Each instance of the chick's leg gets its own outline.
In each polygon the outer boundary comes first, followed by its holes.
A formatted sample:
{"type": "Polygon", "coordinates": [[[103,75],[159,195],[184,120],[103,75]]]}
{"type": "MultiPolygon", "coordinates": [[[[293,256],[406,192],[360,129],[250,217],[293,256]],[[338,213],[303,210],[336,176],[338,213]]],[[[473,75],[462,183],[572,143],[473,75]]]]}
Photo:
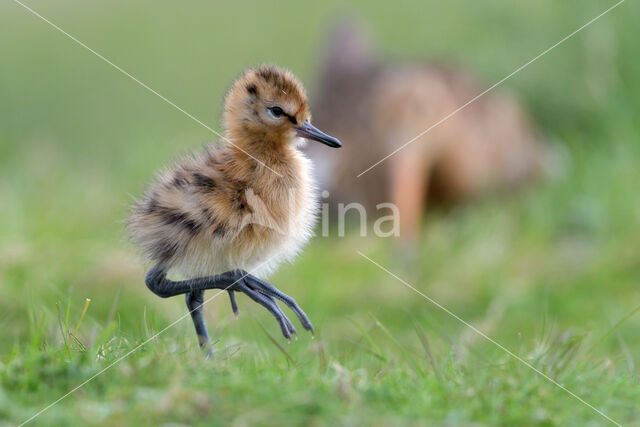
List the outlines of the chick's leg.
{"type": "Polygon", "coordinates": [[[203,313],[204,295],[203,289],[198,291],[189,292],[185,294],[186,304],[194,324],[200,347],[207,356],[213,356],[213,349],[212,349],[208,332],[203,313]]]}
{"type": "Polygon", "coordinates": [[[191,313],[201,343],[206,334],[207,340],[206,328],[202,314],[202,306],[204,302],[203,292],[207,289],[220,289],[228,291],[233,311],[237,314],[238,310],[234,292],[242,292],[271,312],[278,322],[285,338],[290,339],[292,334],[296,336],[296,331],[291,322],[278,306],[276,299],[280,300],[295,312],[306,330],[314,331],[308,318],[292,298],[281,292],[271,285],[242,270],[233,270],[215,276],[179,281],[174,281],[167,278],[165,269],[158,265],[148,271],[145,277],[145,282],[148,288],[157,295],[164,298],[187,293],[187,304],[191,313]],[[199,297],[202,302],[197,302],[199,297]]]}

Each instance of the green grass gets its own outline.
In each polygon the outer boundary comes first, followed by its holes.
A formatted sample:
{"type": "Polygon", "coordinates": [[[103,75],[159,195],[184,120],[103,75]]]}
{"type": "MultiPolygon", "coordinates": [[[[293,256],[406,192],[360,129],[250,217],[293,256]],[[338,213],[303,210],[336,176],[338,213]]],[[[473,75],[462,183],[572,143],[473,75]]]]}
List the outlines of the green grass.
{"type": "MultiPolygon", "coordinates": [[[[144,264],[125,240],[121,225],[131,199],[164,161],[216,137],[12,2],[0,4],[0,375],[0,424],[19,424],[98,372],[120,361],[37,418],[34,425],[283,424],[378,424],[605,425],[607,420],[357,254],[364,253],[620,423],[640,425],[640,313],[640,258],[640,140],[640,59],[637,52],[637,3],[630,0],[504,84],[524,101],[563,160],[562,173],[517,196],[491,198],[472,205],[431,213],[424,223],[418,253],[411,261],[397,256],[389,239],[345,237],[316,238],[295,264],[284,266],[271,281],[296,298],[317,327],[315,340],[305,333],[288,345],[268,313],[240,295],[240,317],[235,321],[225,294],[207,304],[206,314],[218,353],[216,361],[202,360],[189,318],[180,321],[124,359],[120,358],[186,314],[182,298],[160,300],[143,286],[144,264]],[[74,341],[69,339],[81,319],[86,298],[92,299],[74,341]]],[[[257,2],[253,6],[112,2],[108,4],[32,1],[27,4],[214,128],[225,86],[242,67],[267,60],[291,67],[313,89],[318,53],[328,21],[345,8],[339,5],[257,2]]],[[[361,2],[349,7],[369,20],[385,52],[394,57],[433,57],[461,63],[492,84],[602,11],[614,2],[464,2],[361,2]]]]}

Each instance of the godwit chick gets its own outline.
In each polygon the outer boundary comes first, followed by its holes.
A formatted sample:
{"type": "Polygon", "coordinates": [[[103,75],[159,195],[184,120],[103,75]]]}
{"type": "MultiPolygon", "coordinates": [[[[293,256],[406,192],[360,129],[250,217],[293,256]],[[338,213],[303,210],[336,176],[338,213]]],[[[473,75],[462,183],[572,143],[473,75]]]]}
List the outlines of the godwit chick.
{"type": "Polygon", "coordinates": [[[309,160],[298,150],[302,138],[317,141],[332,147],[341,147],[340,141],[320,131],[311,124],[306,94],[302,85],[291,72],[269,65],[245,71],[233,84],[226,96],[224,110],[224,141],[221,147],[208,146],[201,152],[180,161],[158,175],[145,194],[134,206],[127,228],[132,239],[155,265],[146,275],[145,282],[149,289],[162,298],[185,294],[187,307],[191,314],[200,345],[207,353],[211,354],[210,342],[203,314],[204,290],[221,289],[228,291],[233,311],[238,313],[234,291],[242,292],[272,313],[278,322],[284,336],[288,339],[297,331],[275,301],[279,299],[297,315],[305,329],[313,332],[311,322],[293,299],[258,277],[274,270],[281,261],[292,259],[310,237],[315,218],[316,204],[309,160]],[[177,281],[166,278],[169,271],[180,273],[186,280],[177,281]]]}

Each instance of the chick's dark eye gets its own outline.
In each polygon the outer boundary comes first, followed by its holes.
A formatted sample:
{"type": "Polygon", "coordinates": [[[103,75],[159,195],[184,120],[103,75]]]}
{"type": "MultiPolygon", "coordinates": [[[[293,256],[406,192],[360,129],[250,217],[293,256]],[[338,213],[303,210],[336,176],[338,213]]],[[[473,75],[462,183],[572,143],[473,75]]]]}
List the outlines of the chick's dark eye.
{"type": "Polygon", "coordinates": [[[280,107],[277,106],[269,108],[270,112],[276,117],[280,117],[284,115],[284,111],[280,107]]]}

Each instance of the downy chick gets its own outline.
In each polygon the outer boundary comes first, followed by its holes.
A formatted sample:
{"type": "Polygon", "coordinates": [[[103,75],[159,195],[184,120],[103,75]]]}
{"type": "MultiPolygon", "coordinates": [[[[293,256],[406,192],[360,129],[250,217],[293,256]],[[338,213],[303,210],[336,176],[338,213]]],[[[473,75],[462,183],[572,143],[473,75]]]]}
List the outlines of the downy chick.
{"type": "Polygon", "coordinates": [[[143,196],[135,205],[128,222],[128,231],[133,241],[155,265],[147,274],[145,280],[149,289],[164,298],[184,293],[202,349],[211,354],[209,338],[202,312],[204,290],[217,288],[228,290],[233,311],[238,313],[234,291],[240,291],[269,310],[279,322],[283,335],[288,339],[297,331],[275,301],[279,299],[296,313],[305,329],[312,331],[312,325],[295,301],[258,277],[273,271],[283,260],[291,260],[309,239],[315,219],[316,201],[310,162],[299,150],[303,138],[320,142],[331,147],[341,147],[341,142],[311,125],[306,93],[302,85],[290,71],[271,66],[263,66],[245,71],[233,84],[226,96],[224,108],[224,134],[222,147],[207,146],[203,151],[181,160],[159,174],[143,196]],[[168,271],[179,272],[186,280],[174,281],[167,278],[168,271]]]}

